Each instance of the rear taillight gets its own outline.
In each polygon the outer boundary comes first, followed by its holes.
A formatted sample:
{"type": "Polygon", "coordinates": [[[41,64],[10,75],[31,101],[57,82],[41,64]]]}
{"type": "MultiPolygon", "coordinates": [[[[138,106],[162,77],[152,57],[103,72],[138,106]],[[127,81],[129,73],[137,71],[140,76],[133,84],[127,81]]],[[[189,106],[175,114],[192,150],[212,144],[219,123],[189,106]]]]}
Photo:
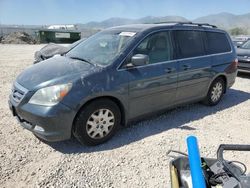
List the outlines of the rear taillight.
{"type": "Polygon", "coordinates": [[[238,66],[238,59],[237,58],[232,62],[234,63],[232,63],[235,68],[239,67],[238,66]]]}
{"type": "Polygon", "coordinates": [[[228,73],[232,73],[236,71],[238,66],[238,59],[237,58],[226,68],[225,72],[228,73]]]}

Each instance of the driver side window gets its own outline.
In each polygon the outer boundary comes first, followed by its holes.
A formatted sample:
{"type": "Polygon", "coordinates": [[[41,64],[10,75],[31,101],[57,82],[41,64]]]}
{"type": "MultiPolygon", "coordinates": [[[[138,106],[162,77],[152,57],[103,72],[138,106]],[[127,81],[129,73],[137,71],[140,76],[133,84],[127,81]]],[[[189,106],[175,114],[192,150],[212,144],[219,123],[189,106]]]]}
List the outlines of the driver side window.
{"type": "Polygon", "coordinates": [[[161,62],[168,61],[173,59],[173,50],[171,40],[171,36],[169,31],[165,31],[167,32],[161,32],[154,34],[151,35],[146,38],[139,44],[135,50],[134,49],[133,55],[137,54],[141,54],[148,55],[149,59],[149,64],[151,64],[161,62]]]}

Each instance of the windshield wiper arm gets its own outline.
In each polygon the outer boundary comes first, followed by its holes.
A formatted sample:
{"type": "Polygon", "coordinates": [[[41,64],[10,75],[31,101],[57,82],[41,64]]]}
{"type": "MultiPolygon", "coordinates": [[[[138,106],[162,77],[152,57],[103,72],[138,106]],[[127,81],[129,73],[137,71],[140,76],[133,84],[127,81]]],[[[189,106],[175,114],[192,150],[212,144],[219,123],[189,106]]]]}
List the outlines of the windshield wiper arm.
{"type": "Polygon", "coordinates": [[[69,56],[69,58],[78,60],[86,62],[89,64],[93,65],[97,65],[96,64],[91,62],[90,60],[78,57],[73,57],[69,56]]]}

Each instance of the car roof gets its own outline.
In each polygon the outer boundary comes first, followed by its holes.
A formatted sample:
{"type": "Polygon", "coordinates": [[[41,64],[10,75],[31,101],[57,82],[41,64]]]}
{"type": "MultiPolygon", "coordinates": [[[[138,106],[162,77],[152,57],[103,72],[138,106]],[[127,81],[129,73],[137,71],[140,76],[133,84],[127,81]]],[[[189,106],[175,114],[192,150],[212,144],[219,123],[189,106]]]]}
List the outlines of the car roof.
{"type": "Polygon", "coordinates": [[[145,24],[137,24],[125,25],[108,28],[107,30],[127,31],[140,32],[148,30],[155,30],[162,29],[173,28],[190,29],[197,30],[201,29],[209,31],[217,31],[226,32],[224,31],[219,29],[215,26],[214,25],[198,23],[186,22],[166,22],[168,23],[163,23],[145,24]]]}

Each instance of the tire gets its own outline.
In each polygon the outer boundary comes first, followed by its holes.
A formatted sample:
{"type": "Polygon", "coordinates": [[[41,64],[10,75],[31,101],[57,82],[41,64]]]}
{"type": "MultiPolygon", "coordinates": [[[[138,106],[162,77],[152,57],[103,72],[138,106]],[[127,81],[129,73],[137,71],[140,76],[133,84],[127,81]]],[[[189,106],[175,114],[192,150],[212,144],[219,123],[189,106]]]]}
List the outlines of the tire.
{"type": "Polygon", "coordinates": [[[219,77],[220,78],[215,79],[211,85],[208,92],[206,97],[204,101],[202,102],[205,104],[209,106],[214,106],[218,104],[221,100],[221,97],[222,99],[224,92],[225,94],[226,84],[223,78],[219,77]]]}
{"type": "Polygon", "coordinates": [[[120,126],[121,120],[121,113],[119,108],[116,103],[110,100],[106,99],[97,99],[89,104],[81,110],[76,118],[74,126],[73,133],[77,140],[81,143],[85,145],[89,145],[91,146],[98,145],[105,142],[111,138],[116,132],[120,126]]]}

